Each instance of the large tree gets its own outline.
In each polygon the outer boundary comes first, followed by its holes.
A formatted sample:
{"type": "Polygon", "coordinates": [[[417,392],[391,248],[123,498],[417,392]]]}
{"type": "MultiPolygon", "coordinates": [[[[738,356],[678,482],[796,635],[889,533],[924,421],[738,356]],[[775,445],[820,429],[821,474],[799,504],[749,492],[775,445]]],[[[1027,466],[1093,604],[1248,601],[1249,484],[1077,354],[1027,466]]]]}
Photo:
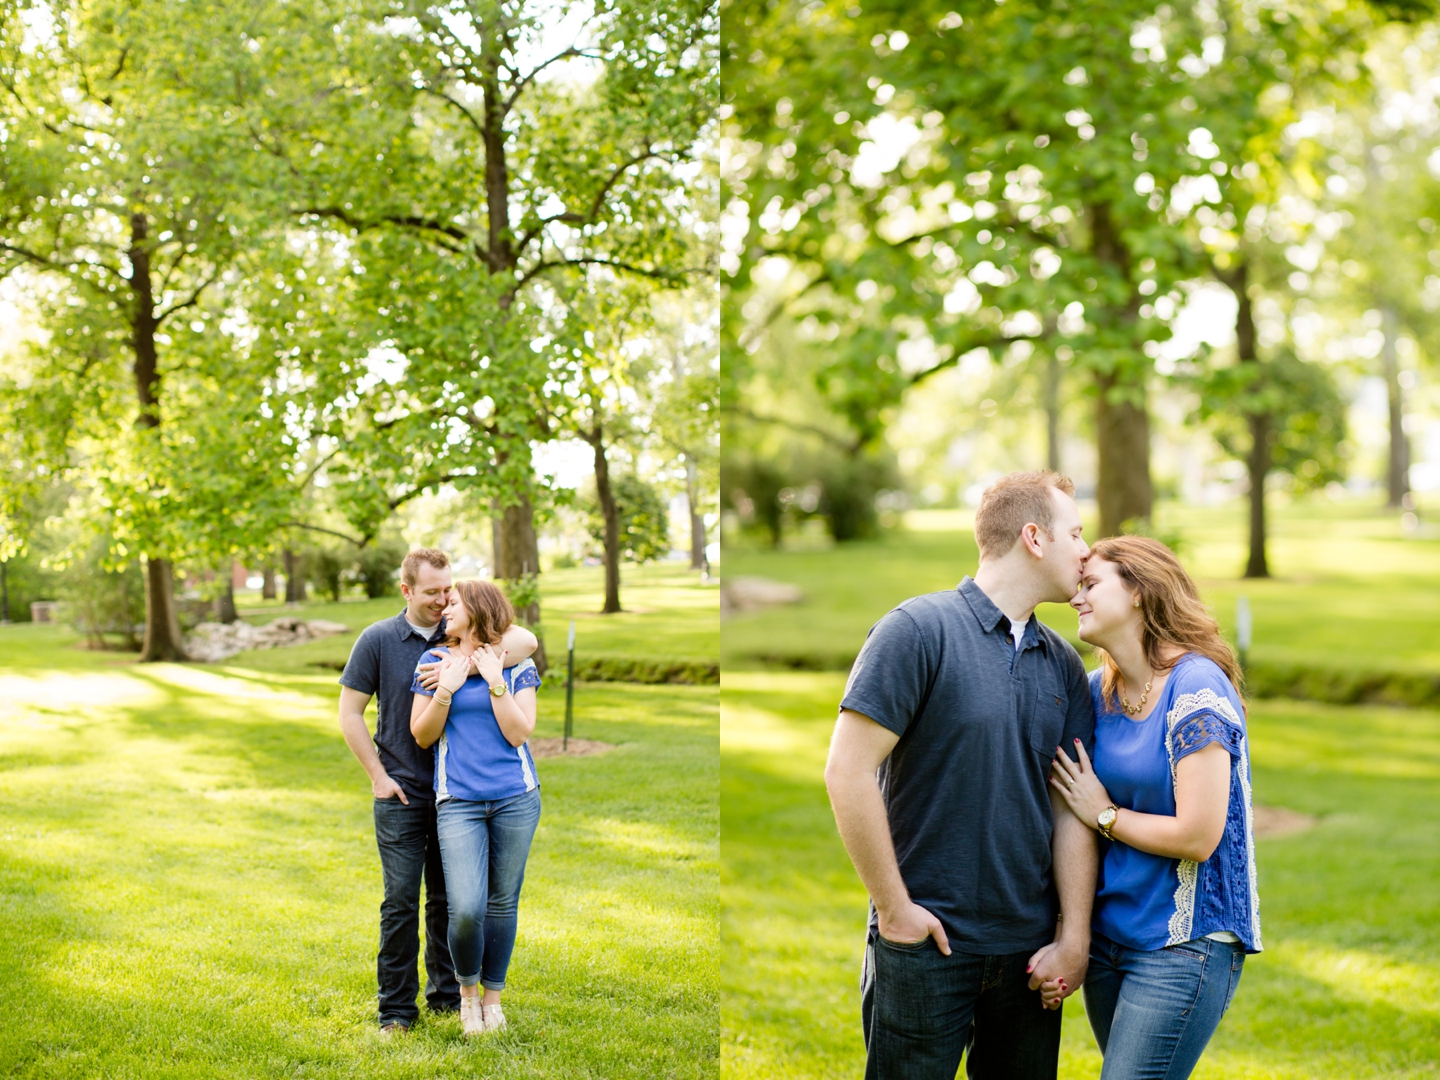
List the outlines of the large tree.
{"type": "Polygon", "coordinates": [[[242,546],[271,527],[277,502],[268,418],[258,413],[259,380],[228,361],[239,343],[220,329],[224,277],[247,248],[255,193],[267,188],[245,131],[213,95],[217,86],[244,90],[254,82],[246,42],[263,20],[261,11],[210,3],[131,5],[79,1],[6,9],[0,28],[0,124],[0,274],[20,274],[48,344],[34,350],[21,376],[35,401],[28,418],[53,425],[56,468],[84,470],[99,507],[112,516],[115,542],[145,562],[147,609],[143,660],[182,659],[173,595],[173,560],[242,546]]]}

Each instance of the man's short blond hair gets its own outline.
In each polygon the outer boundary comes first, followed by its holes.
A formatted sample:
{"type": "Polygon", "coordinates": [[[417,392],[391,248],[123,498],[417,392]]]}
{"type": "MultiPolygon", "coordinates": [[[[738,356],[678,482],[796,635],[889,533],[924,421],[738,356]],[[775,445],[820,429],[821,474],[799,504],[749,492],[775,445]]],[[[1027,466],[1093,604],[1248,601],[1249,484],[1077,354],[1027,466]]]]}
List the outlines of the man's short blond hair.
{"type": "Polygon", "coordinates": [[[418,548],[409,552],[402,561],[401,570],[401,580],[406,586],[414,587],[417,582],[420,564],[427,564],[440,571],[450,566],[450,560],[444,552],[431,548],[418,548]]]}
{"type": "Polygon", "coordinates": [[[1057,489],[1073,498],[1075,490],[1074,482],[1068,477],[1050,470],[1011,473],[1002,477],[985,490],[976,514],[974,529],[981,558],[997,558],[1006,554],[1019,538],[1021,530],[1028,524],[1035,524],[1053,539],[1055,506],[1051,490],[1057,489]]]}

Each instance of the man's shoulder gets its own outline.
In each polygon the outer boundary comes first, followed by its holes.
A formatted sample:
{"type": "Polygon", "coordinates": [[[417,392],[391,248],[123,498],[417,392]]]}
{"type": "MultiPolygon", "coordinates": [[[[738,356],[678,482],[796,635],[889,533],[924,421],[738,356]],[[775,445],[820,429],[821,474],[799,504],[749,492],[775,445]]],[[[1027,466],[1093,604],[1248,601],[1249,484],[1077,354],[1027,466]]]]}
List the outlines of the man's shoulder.
{"type": "Polygon", "coordinates": [[[905,600],[892,609],[891,614],[902,612],[918,625],[923,626],[936,625],[954,619],[959,615],[968,613],[968,607],[960,593],[955,588],[918,595],[905,600]]]}

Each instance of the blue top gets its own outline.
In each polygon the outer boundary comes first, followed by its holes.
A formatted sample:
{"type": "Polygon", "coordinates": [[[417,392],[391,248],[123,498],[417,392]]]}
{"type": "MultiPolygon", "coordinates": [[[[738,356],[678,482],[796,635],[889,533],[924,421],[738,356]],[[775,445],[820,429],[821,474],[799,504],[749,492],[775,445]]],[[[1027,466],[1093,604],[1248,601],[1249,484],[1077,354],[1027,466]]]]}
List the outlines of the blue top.
{"type": "Polygon", "coordinates": [[[937,915],[955,951],[983,955],[1031,951],[1053,940],[1057,899],[1052,872],[1053,819],[1047,779],[1056,745],[1079,738],[1089,749],[1095,724],[1083,663],[1065,639],[1032,617],[1024,629],[1018,652],[1010,636],[1010,621],[968,576],[956,589],[912,598],[890,612],[872,629],[854,665],[841,705],[872,719],[899,737],[879,772],[880,784],[900,872],[912,900],[937,915]]]}
{"type": "Polygon", "coordinates": [[[1215,742],[1231,754],[1231,781],[1224,834],[1214,853],[1203,863],[1145,853],[1118,841],[1105,843],[1092,922],[1094,930],[1125,946],[1149,952],[1219,932],[1232,932],[1252,954],[1262,949],[1253,837],[1250,768],[1244,707],[1218,664],[1190,653],[1175,666],[1151,713],[1141,722],[1114,711],[1102,700],[1100,671],[1089,676],[1096,715],[1094,769],[1117,807],[1141,813],[1174,816],[1174,771],[1179,760],[1215,742]]]}
{"type": "MultiPolygon", "coordinates": [[[[490,801],[509,798],[539,787],[533,760],[526,745],[512,746],[505,737],[495,716],[489,685],[478,674],[471,674],[460,689],[454,691],[444,731],[434,747],[434,791],[437,804],[453,798],[469,801],[490,801]]],[[[535,665],[529,658],[502,672],[511,693],[542,684],[535,665]]],[[[447,647],[430,648],[419,661],[420,665],[448,656],[447,647]]],[[[433,697],[434,691],[421,687],[417,663],[411,691],[433,697]]]]}
{"type": "Polygon", "coordinates": [[[409,800],[427,803],[433,800],[433,751],[418,746],[409,728],[413,699],[411,689],[415,668],[428,647],[444,638],[444,619],[435,628],[428,639],[415,631],[407,621],[404,609],[399,614],[371,625],[357,638],[339,681],[342,685],[377,698],[378,717],[373,738],[380,762],[389,776],[401,787],[409,800]]]}

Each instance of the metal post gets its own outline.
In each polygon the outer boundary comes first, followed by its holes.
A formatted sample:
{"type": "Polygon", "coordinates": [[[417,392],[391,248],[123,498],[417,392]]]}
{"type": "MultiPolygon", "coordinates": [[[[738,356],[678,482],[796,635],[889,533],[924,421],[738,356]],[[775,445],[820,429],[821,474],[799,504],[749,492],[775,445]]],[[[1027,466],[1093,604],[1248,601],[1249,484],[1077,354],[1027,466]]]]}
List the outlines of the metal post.
{"type": "Polygon", "coordinates": [[[1242,594],[1237,597],[1236,620],[1236,631],[1240,665],[1243,671],[1248,669],[1248,653],[1251,645],[1252,635],[1252,622],[1250,605],[1246,596],[1242,594]]]}
{"type": "Polygon", "coordinates": [[[568,741],[573,732],[573,698],[574,676],[575,623],[572,619],[569,624],[568,641],[568,659],[566,705],[564,732],[562,743],[562,752],[568,751],[568,741]]]}

